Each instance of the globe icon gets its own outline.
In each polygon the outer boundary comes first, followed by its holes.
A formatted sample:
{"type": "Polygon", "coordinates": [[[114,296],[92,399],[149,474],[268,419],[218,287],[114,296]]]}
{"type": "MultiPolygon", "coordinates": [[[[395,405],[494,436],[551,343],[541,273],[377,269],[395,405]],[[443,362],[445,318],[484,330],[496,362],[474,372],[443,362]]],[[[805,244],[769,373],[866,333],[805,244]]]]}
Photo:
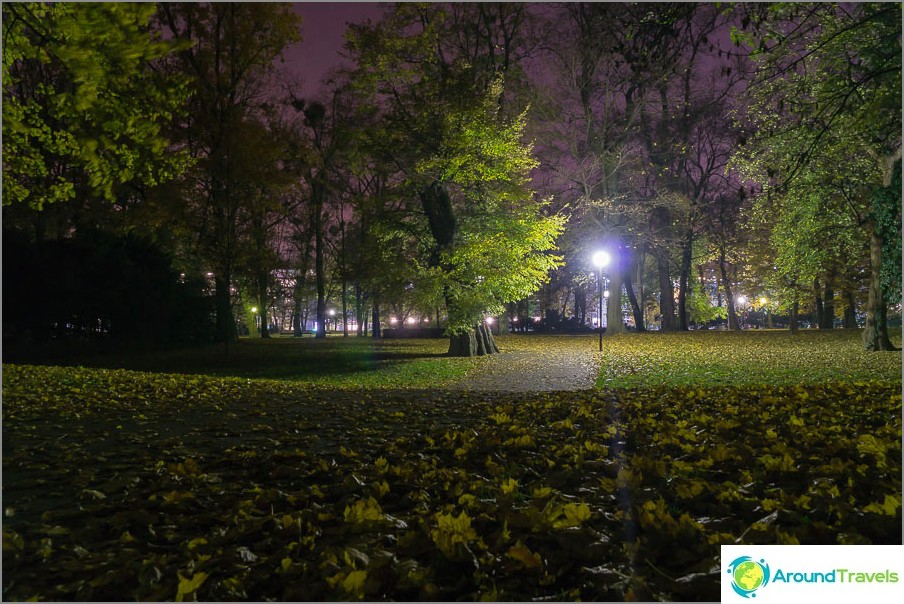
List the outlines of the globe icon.
{"type": "Polygon", "coordinates": [[[755,590],[763,584],[765,576],[761,566],[752,560],[748,560],[737,565],[734,570],[733,577],[735,584],[745,591],[750,592],[755,590]]]}

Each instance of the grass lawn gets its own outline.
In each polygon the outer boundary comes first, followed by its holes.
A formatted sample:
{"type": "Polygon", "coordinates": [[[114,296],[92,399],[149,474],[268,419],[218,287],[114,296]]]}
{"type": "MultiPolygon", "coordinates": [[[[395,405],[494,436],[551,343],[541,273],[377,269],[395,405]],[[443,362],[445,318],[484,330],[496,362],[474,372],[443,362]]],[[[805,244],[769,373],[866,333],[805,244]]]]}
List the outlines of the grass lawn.
{"type": "MultiPolygon", "coordinates": [[[[786,331],[764,330],[739,332],[705,331],[660,334],[656,333],[618,335],[604,341],[603,361],[597,386],[603,388],[643,388],[653,386],[692,386],[699,387],[722,386],[821,384],[837,382],[865,382],[900,383],[902,373],[901,352],[870,353],[863,349],[859,330],[835,330],[831,331],[803,330],[793,335],[786,331]]],[[[901,333],[899,329],[892,336],[893,343],[901,348],[901,333]]]]}
{"type": "MultiPolygon", "coordinates": [[[[8,364],[3,366],[3,595],[5,600],[192,600],[444,600],[488,598],[498,600],[718,600],[720,543],[901,543],[901,353],[861,354],[854,334],[802,333],[796,339],[774,332],[736,335],[720,333],[625,336],[606,340],[600,380],[608,387],[586,392],[509,394],[466,393],[443,387],[481,364],[441,358],[445,341],[371,343],[351,340],[242,342],[225,359],[215,351],[89,360],[94,367],[48,367],[8,364]],[[432,363],[447,369],[434,379],[432,363]]],[[[499,342],[506,349],[595,348],[595,339],[509,336],[499,342]]]]}
{"type": "Polygon", "coordinates": [[[330,388],[365,387],[382,388],[441,387],[464,376],[477,365],[477,359],[452,359],[445,357],[448,346],[448,339],[375,340],[368,338],[332,336],[326,339],[279,337],[264,339],[241,338],[227,348],[221,345],[165,352],[145,352],[135,351],[75,356],[60,354],[53,360],[53,364],[106,368],[121,368],[152,372],[285,380],[330,388]]]}

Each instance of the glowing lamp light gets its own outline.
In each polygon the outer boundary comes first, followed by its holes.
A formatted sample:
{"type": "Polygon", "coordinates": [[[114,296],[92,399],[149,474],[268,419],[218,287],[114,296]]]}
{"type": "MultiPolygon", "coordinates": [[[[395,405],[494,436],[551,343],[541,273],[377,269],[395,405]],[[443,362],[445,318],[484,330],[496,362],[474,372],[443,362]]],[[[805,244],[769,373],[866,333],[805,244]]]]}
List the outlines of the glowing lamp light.
{"type": "Polygon", "coordinates": [[[417,319],[413,317],[410,317],[405,321],[409,324],[413,324],[417,322],[417,319]]]}
{"type": "Polygon", "coordinates": [[[608,265],[611,261],[611,257],[608,252],[604,251],[597,251],[592,257],[592,262],[597,268],[602,268],[608,265]]]}
{"type": "Polygon", "coordinates": [[[761,305],[766,305],[768,301],[769,300],[765,297],[761,297],[759,300],[759,301],[761,305]]]}
{"type": "Polygon", "coordinates": [[[743,305],[744,304],[748,301],[747,300],[746,296],[740,295],[742,296],[738,296],[737,300],[739,304],[743,305]]]}
{"type": "Polygon", "coordinates": [[[336,314],[336,313],[335,309],[330,309],[328,312],[329,315],[331,316],[335,316],[336,314]]]}
{"type": "Polygon", "coordinates": [[[392,324],[396,324],[398,323],[398,319],[395,317],[390,317],[389,321],[391,325],[392,324]]]}
{"type": "Polygon", "coordinates": [[[485,321],[488,325],[492,325],[494,321],[493,317],[487,317],[486,316],[485,321]]]}
{"type": "Polygon", "coordinates": [[[256,313],[258,312],[258,308],[255,306],[256,307],[252,307],[251,310],[252,313],[256,313]]]}

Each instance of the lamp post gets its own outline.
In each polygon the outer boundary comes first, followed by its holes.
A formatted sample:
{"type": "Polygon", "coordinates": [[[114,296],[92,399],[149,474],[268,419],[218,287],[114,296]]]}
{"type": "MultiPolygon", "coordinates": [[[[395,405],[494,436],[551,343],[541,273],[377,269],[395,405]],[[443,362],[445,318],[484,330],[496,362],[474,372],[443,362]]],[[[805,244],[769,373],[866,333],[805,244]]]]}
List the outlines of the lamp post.
{"type": "Polygon", "coordinates": [[[608,265],[611,259],[610,255],[605,251],[597,251],[592,258],[592,263],[599,268],[598,288],[599,298],[599,317],[598,322],[600,331],[599,334],[599,351],[602,352],[603,334],[602,328],[603,296],[603,268],[608,265]]]}

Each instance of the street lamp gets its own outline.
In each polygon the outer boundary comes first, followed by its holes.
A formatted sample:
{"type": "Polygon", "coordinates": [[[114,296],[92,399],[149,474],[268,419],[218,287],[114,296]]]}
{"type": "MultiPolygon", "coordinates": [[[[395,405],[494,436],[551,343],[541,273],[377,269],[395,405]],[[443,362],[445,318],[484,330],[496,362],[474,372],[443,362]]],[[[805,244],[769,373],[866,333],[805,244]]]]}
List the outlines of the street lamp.
{"type": "Polygon", "coordinates": [[[605,251],[597,251],[592,258],[592,263],[599,268],[598,290],[599,292],[599,318],[598,322],[600,330],[599,335],[599,351],[602,352],[602,337],[603,333],[602,328],[603,290],[603,268],[608,265],[611,259],[610,255],[605,251]]]}

